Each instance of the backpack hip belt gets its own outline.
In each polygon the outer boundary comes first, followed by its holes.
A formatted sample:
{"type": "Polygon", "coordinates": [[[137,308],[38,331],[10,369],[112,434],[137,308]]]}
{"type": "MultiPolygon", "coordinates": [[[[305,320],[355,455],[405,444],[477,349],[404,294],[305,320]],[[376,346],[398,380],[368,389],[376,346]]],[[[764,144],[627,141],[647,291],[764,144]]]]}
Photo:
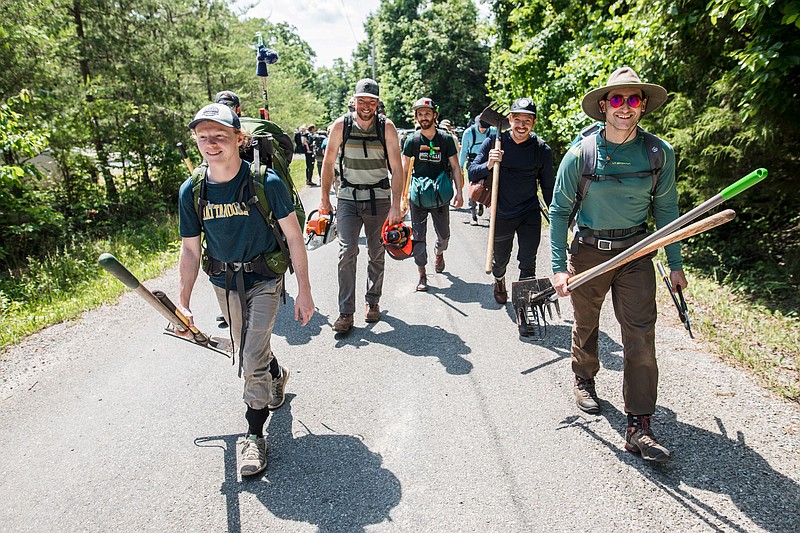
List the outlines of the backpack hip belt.
{"type": "MultiPolygon", "coordinates": [[[[373,184],[354,184],[348,181],[343,177],[340,178],[342,188],[344,187],[352,188],[356,190],[368,190],[370,195],[369,200],[371,204],[371,216],[377,216],[375,189],[391,189],[391,184],[388,177],[384,178],[378,182],[373,184]]],[[[355,193],[354,195],[354,201],[355,199],[355,193]]]]}
{"type": "Polygon", "coordinates": [[[254,273],[269,278],[275,278],[278,276],[268,266],[264,254],[260,254],[254,259],[247,262],[224,262],[208,256],[203,268],[204,272],[210,276],[215,276],[224,273],[228,271],[237,272],[241,270],[245,273],[254,273]]]}

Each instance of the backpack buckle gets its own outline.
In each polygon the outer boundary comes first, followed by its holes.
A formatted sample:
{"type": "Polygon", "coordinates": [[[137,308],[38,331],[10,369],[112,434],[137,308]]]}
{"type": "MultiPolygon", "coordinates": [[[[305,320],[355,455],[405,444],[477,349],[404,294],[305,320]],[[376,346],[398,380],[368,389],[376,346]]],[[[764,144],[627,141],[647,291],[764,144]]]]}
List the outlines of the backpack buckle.
{"type": "Polygon", "coordinates": [[[599,250],[607,251],[611,251],[612,249],[612,241],[603,239],[597,239],[596,241],[596,245],[599,250]]]}

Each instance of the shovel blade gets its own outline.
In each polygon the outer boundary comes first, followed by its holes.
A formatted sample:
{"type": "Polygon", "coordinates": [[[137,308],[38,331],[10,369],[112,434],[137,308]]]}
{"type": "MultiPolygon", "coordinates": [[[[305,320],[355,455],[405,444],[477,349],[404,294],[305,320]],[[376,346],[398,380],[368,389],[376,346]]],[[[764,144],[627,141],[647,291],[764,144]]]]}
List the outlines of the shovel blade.
{"type": "Polygon", "coordinates": [[[492,101],[480,114],[481,120],[495,127],[500,131],[504,131],[510,129],[510,123],[507,117],[509,110],[507,107],[492,101]]]}

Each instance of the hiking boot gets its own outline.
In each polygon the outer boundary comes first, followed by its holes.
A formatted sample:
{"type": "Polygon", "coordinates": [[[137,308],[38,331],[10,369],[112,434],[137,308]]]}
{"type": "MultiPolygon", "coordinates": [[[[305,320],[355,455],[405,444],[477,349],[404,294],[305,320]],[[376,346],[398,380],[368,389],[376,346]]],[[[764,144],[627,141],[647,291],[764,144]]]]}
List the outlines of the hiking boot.
{"type": "Polygon", "coordinates": [[[503,305],[507,303],[508,297],[504,277],[502,278],[495,278],[493,290],[494,297],[497,303],[503,305]]]}
{"type": "Polygon", "coordinates": [[[435,263],[434,265],[436,274],[437,273],[441,273],[444,271],[445,267],[445,262],[443,254],[437,254],[435,257],[435,263]]]}
{"type": "Polygon", "coordinates": [[[240,472],[241,476],[252,476],[258,474],[266,468],[267,464],[267,447],[265,438],[254,435],[248,435],[241,441],[242,445],[240,464],[240,472]]]}
{"type": "Polygon", "coordinates": [[[267,406],[269,410],[274,410],[279,408],[285,403],[285,386],[288,381],[290,372],[286,367],[280,366],[281,372],[280,377],[272,379],[272,401],[267,406]]]}
{"type": "Polygon", "coordinates": [[[626,440],[625,449],[631,452],[640,454],[644,460],[658,462],[665,462],[669,460],[670,456],[670,451],[655,440],[653,432],[650,426],[651,415],[633,416],[633,422],[629,422],[629,425],[626,431],[626,440]]]}
{"type": "Polygon", "coordinates": [[[421,292],[427,291],[429,287],[427,281],[426,271],[424,266],[418,266],[419,278],[418,284],[416,286],[415,290],[421,292]]]}
{"type": "Polygon", "coordinates": [[[378,304],[367,304],[365,314],[365,322],[370,323],[374,323],[380,321],[381,317],[381,313],[380,308],[378,304]]]}
{"type": "Polygon", "coordinates": [[[342,313],[333,324],[333,330],[337,332],[344,333],[348,332],[353,328],[354,318],[353,314],[348,314],[342,313]]]}
{"type": "Polygon", "coordinates": [[[575,375],[574,384],[573,389],[577,406],[586,413],[595,414],[600,412],[600,407],[598,403],[594,379],[585,379],[575,375]]]}

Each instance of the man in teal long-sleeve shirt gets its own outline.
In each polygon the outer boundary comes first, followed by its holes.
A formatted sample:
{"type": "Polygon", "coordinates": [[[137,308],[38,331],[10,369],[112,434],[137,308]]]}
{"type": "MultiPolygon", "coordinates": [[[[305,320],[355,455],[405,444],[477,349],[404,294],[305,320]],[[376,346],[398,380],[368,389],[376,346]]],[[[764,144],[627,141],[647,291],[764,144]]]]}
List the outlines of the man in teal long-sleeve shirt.
{"type": "MultiPolygon", "coordinates": [[[[574,142],[560,164],[550,210],[552,264],[555,288],[559,296],[571,296],[575,318],[572,333],[572,368],[575,375],[574,389],[576,404],[583,412],[594,413],[600,412],[594,379],[600,367],[598,355],[599,314],[606,295],[611,289],[615,313],[622,331],[624,365],[623,394],[628,421],[626,448],[648,460],[662,462],[668,460],[670,451],[656,441],[650,424],[656,406],[658,371],[655,352],[656,284],[651,254],[594,278],[572,291],[567,290],[568,278],[606,261],[646,237],[648,211],[652,208],[657,229],[678,218],[674,151],[669,144],[638,128],[638,123],[645,112],[652,112],[667,100],[666,90],[658,85],[643,83],[632,69],[624,67],[613,72],[606,86],[590,91],[582,100],[584,113],[602,123],[588,140],[596,143],[595,160],[590,186],[580,199],[582,168],[582,138],[574,142]],[[567,235],[572,215],[577,223],[577,231],[567,254],[567,235]],[[648,150],[660,152],[661,169],[653,169],[648,150]]],[[[679,244],[666,247],[673,287],[687,287],[682,268],[679,244]]]]}

